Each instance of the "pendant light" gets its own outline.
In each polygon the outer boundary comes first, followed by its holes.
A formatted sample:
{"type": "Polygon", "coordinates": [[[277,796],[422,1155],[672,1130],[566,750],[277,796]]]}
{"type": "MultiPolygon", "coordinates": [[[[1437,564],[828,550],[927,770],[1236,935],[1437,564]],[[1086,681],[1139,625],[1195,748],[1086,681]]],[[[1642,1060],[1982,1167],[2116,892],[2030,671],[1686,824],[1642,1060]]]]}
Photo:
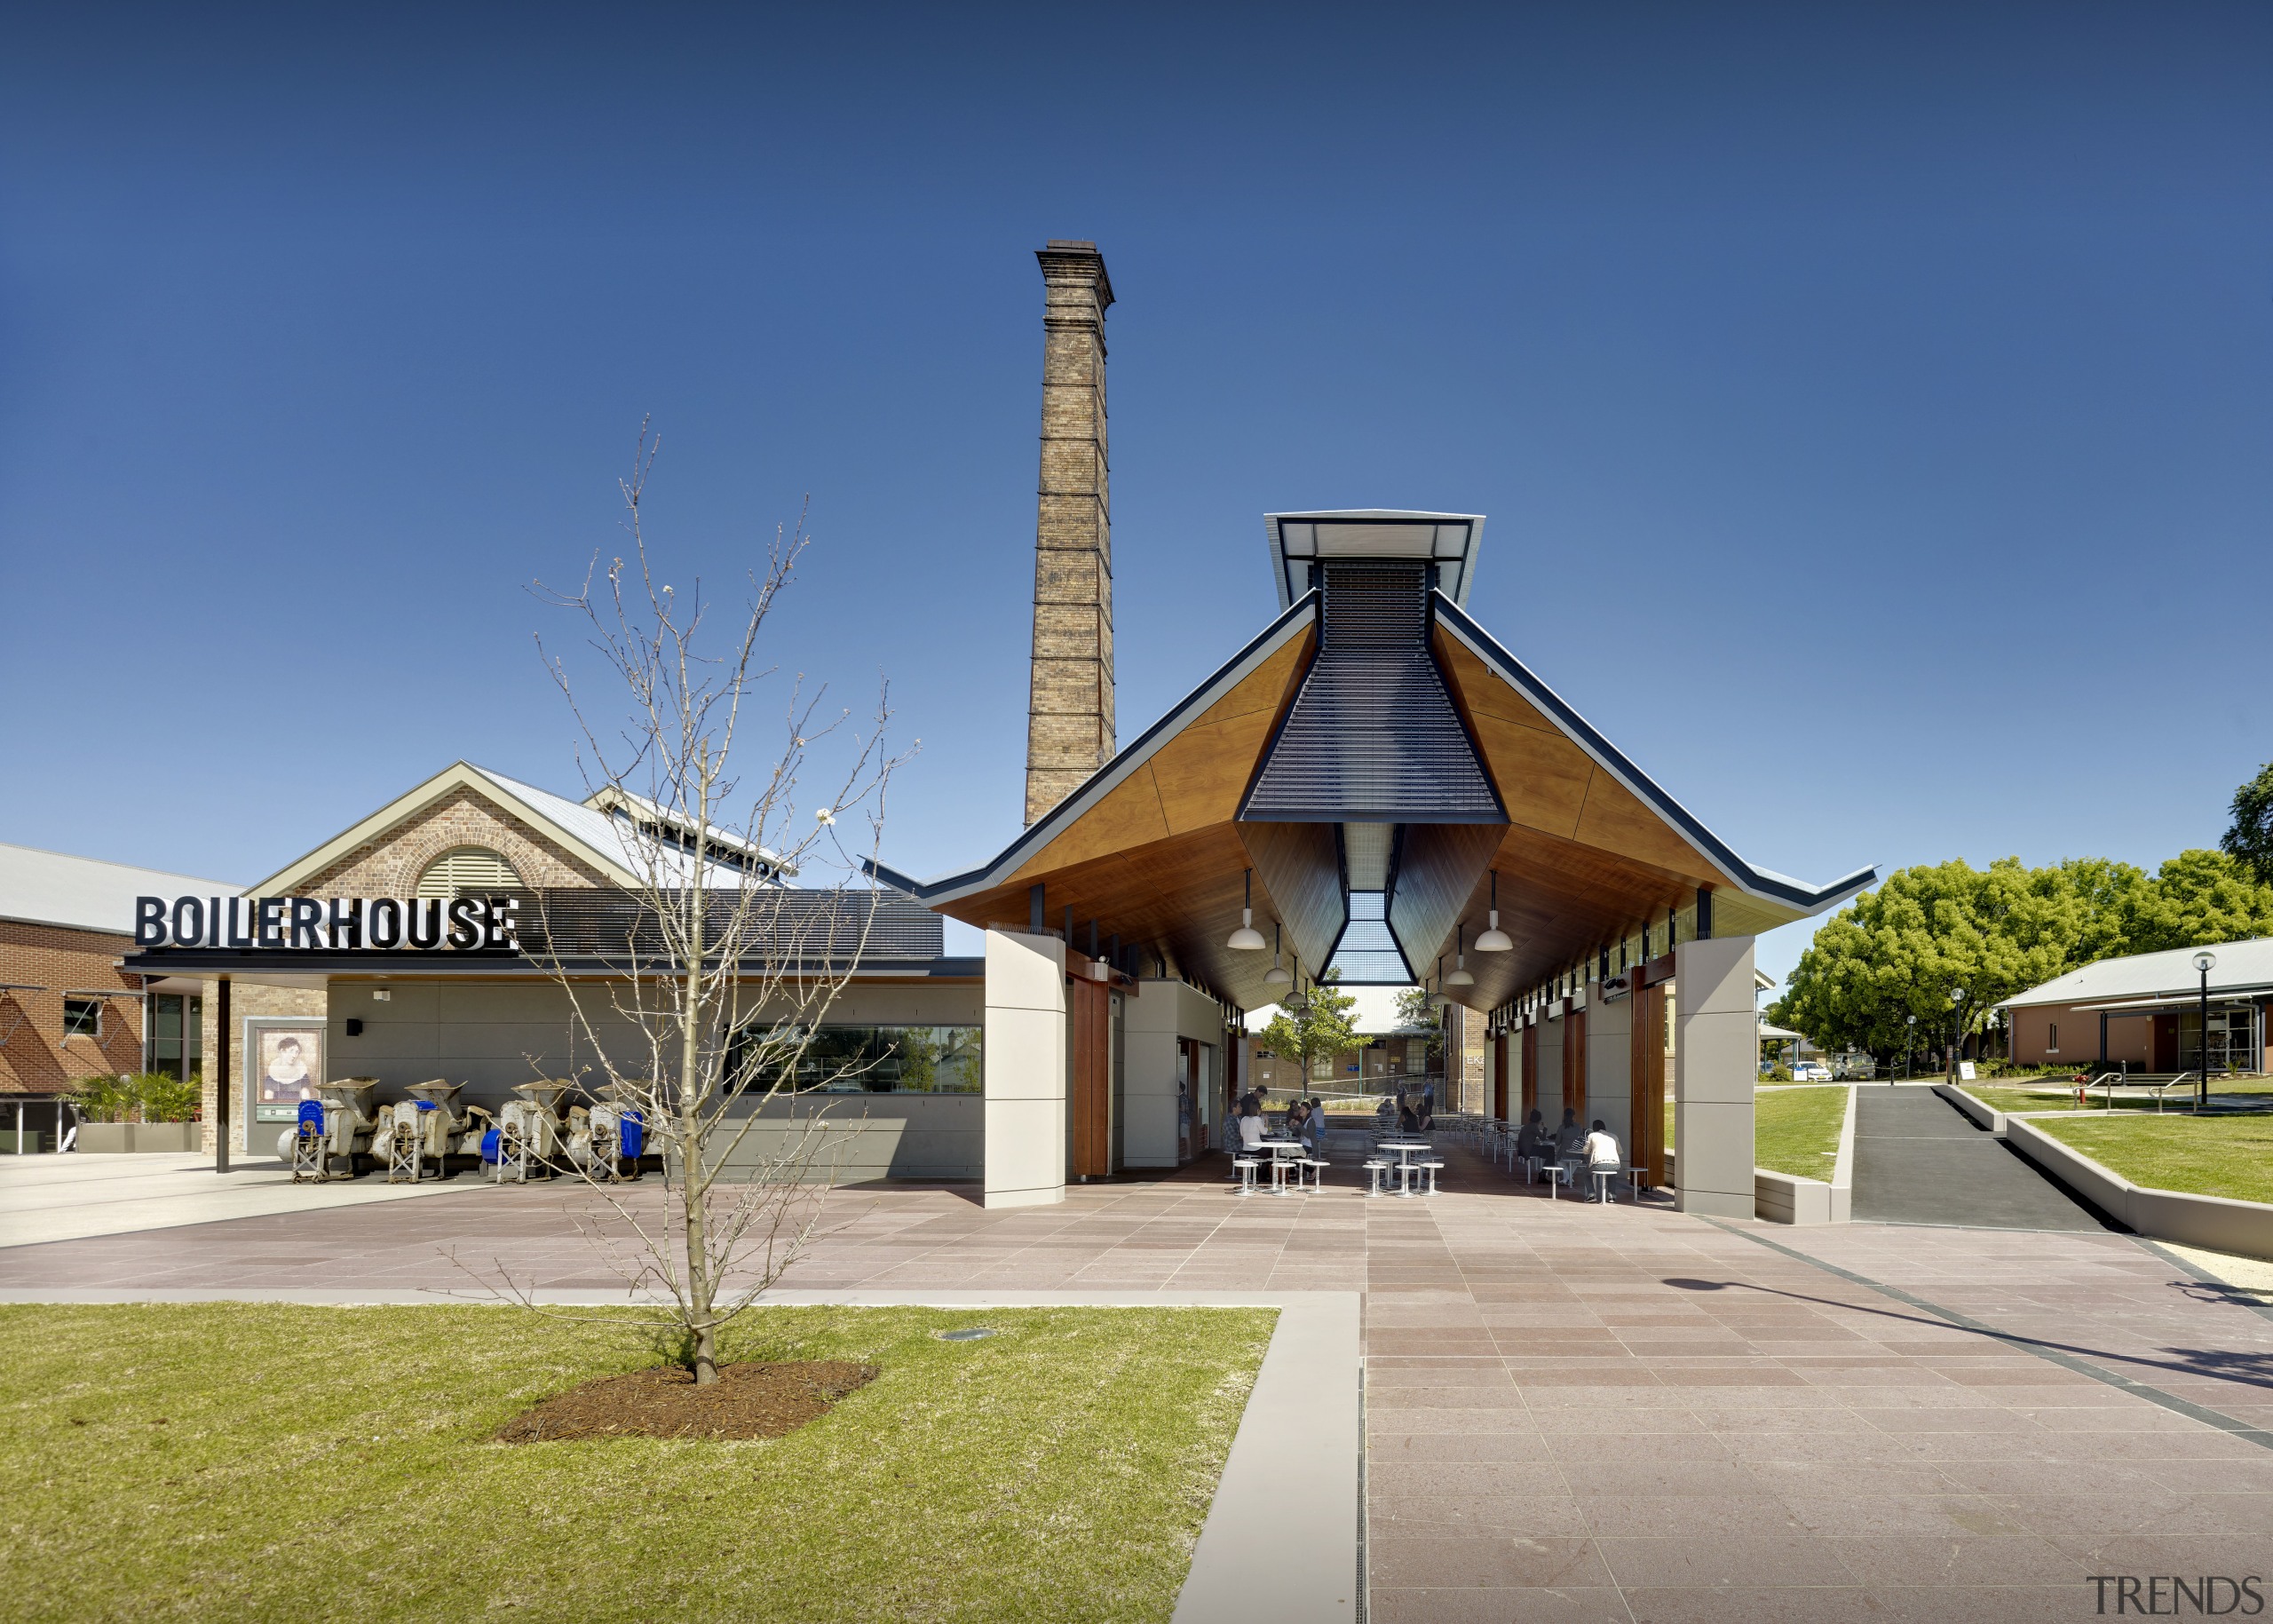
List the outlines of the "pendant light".
{"type": "Polygon", "coordinates": [[[1445,978],[1445,985],[1454,986],[1469,986],[1474,985],[1474,977],[1464,969],[1464,923],[1456,928],[1456,967],[1449,977],[1445,978]]]}
{"type": "Polygon", "coordinates": [[[1281,1007],[1298,1017],[1306,1011],[1310,1002],[1303,993],[1299,972],[1299,962],[1298,957],[1295,962],[1293,989],[1281,1002],[1281,1007]]]}
{"type": "Polygon", "coordinates": [[[1477,945],[1479,952],[1507,952],[1512,949],[1513,944],[1509,936],[1500,929],[1498,910],[1496,904],[1496,870],[1492,875],[1491,902],[1488,930],[1479,936],[1477,945]]]}
{"type": "Polygon", "coordinates": [[[1241,926],[1230,936],[1226,945],[1231,949],[1243,951],[1260,951],[1267,945],[1260,933],[1252,927],[1252,871],[1250,867],[1246,871],[1241,926]]]}
{"type": "Polygon", "coordinates": [[[1266,985],[1276,986],[1289,985],[1292,981],[1292,975],[1279,964],[1279,957],[1281,925],[1275,921],[1272,938],[1273,955],[1273,967],[1263,977],[1266,985]]]}
{"type": "MultiPolygon", "coordinates": [[[[1429,1006],[1431,1010],[1440,1011],[1446,1007],[1449,1002],[1440,990],[1431,994],[1429,1000],[1429,1006]]],[[[1442,981],[1442,961],[1440,954],[1437,960],[1437,980],[1442,981]]]]}

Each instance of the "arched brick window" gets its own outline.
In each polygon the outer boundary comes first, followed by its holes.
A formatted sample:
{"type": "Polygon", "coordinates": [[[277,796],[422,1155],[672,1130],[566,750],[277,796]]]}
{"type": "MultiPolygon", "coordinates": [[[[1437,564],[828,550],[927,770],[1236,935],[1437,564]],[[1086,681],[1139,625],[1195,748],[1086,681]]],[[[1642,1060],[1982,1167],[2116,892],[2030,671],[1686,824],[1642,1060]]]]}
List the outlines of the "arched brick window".
{"type": "Polygon", "coordinates": [[[516,871],[502,854],[485,846],[462,845],[444,852],[429,863],[419,877],[416,891],[416,897],[447,899],[462,893],[521,888],[523,883],[516,871]]]}

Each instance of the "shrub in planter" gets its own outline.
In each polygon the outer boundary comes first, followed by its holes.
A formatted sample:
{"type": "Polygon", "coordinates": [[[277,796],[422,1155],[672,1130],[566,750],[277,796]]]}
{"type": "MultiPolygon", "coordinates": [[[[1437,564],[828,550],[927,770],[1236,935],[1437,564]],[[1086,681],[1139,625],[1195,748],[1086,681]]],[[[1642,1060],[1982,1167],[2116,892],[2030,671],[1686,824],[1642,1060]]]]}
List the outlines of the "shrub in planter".
{"type": "Polygon", "coordinates": [[[134,1077],[122,1075],[97,1075],[81,1080],[67,1097],[83,1121],[97,1123],[116,1123],[135,1121],[141,1103],[134,1077]]]}
{"type": "Polygon", "coordinates": [[[181,1081],[160,1073],[87,1077],[67,1097],[83,1121],[101,1124],[132,1122],[182,1122],[194,1120],[201,1102],[202,1081],[195,1077],[181,1081]]]}

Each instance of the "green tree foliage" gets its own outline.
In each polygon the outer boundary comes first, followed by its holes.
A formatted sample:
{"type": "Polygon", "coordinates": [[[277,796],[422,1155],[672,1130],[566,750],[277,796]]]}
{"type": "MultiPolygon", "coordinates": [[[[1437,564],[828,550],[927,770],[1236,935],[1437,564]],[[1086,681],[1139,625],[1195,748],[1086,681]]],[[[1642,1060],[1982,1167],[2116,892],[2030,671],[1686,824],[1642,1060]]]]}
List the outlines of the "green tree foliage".
{"type": "Polygon", "coordinates": [[[1993,1004],[2079,965],[2103,958],[2273,933],[2273,891],[2223,852],[2193,850],[2172,858],[2151,878],[2132,865],[2091,858],[2031,870],[2009,857],[1978,871],[1961,860],[1899,870],[1826,923],[1804,954],[1768,1018],[1803,1033],[1822,1048],[1866,1050],[1884,1062],[1905,1049],[1913,1030],[1921,1046],[1978,1029],[1993,1004]]]}
{"type": "Polygon", "coordinates": [[[2233,822],[2220,842],[2221,851],[2249,868],[2260,882],[2273,886],[2273,763],[2267,763],[2250,781],[2237,788],[2230,805],[2233,822]]]}
{"type": "Polygon", "coordinates": [[[1299,1058],[1305,1081],[1312,1076],[1312,1059],[1319,1055],[1334,1056],[1357,1047],[1357,1032],[1350,1014],[1358,1000],[1336,989],[1330,981],[1320,981],[1309,990],[1303,1010],[1292,1013],[1282,1006],[1262,1034],[1262,1044],[1274,1053],[1299,1058]]]}
{"type": "Polygon", "coordinates": [[[1398,994],[1396,1005],[1397,1018],[1401,1026],[1414,1030],[1434,1029],[1440,1026],[1438,1012],[1431,1007],[1431,995],[1426,987],[1412,986],[1401,990],[1398,994]]]}

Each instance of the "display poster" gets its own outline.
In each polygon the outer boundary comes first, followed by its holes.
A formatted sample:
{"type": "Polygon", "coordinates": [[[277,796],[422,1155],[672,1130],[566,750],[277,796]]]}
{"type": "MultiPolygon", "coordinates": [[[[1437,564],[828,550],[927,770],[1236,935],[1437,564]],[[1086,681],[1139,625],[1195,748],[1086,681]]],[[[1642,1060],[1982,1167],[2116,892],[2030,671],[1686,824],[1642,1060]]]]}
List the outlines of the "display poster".
{"type": "Polygon", "coordinates": [[[324,1081],[323,1059],[324,1026],[317,1021],[287,1023],[262,1020],[251,1032],[254,1119],[264,1122],[293,1121],[305,1089],[313,1098],[313,1090],[324,1081]]]}

